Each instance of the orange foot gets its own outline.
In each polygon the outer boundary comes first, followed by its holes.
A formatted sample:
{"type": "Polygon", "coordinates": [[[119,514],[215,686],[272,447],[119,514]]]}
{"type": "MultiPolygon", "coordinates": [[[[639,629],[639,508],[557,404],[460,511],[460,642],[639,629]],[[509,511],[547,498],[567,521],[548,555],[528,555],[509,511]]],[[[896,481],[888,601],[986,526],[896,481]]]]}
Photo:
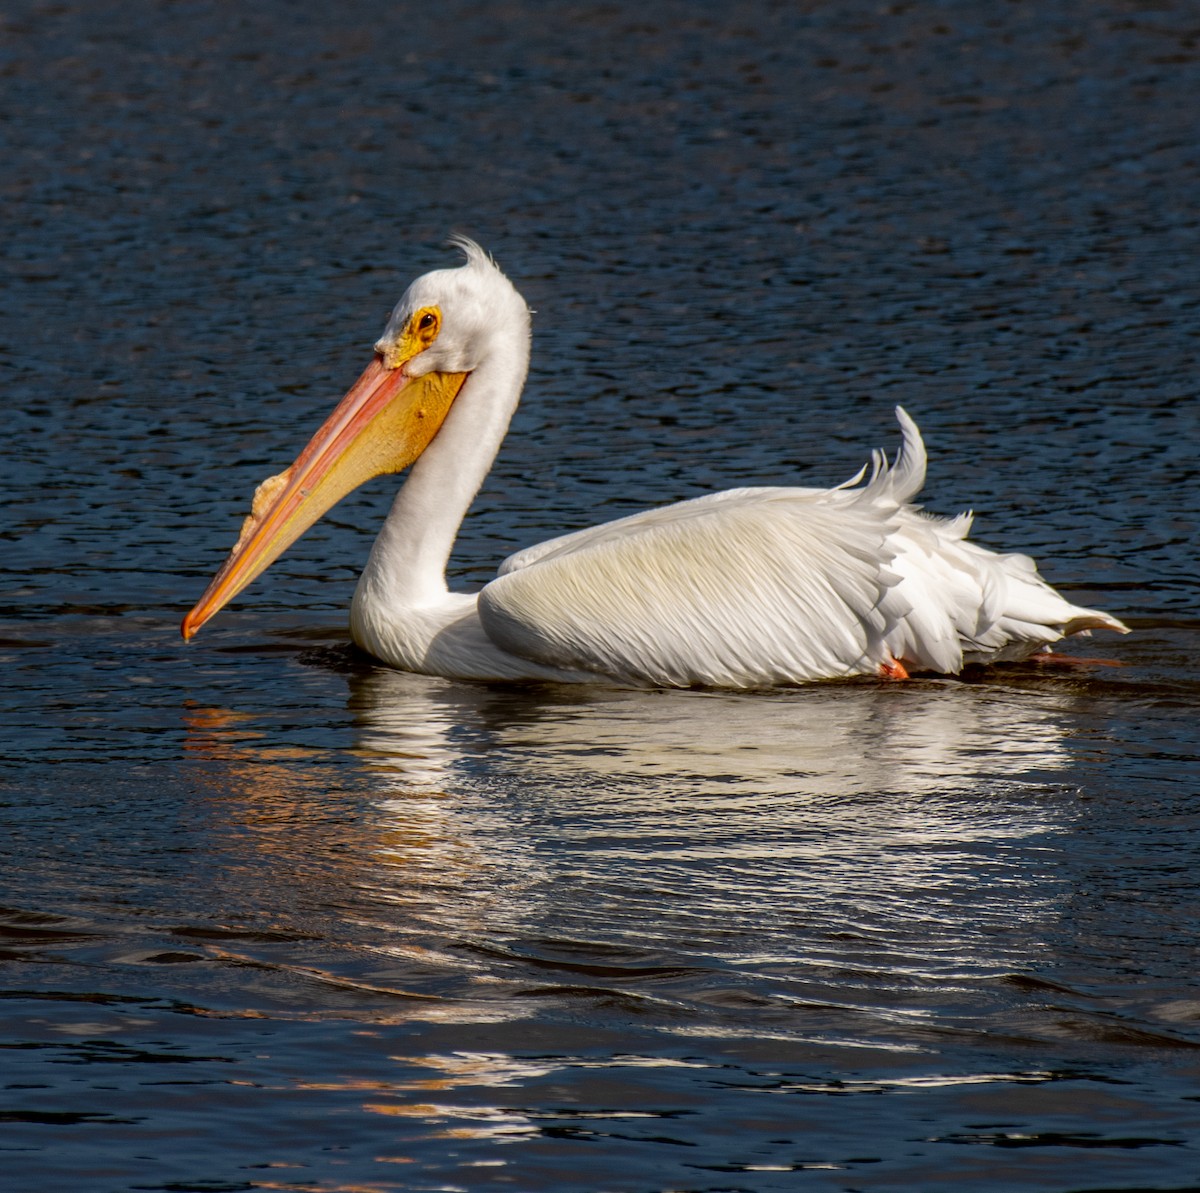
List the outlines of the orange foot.
{"type": "Polygon", "coordinates": [[[902,661],[893,658],[888,662],[882,662],[879,667],[879,675],[881,679],[896,680],[904,680],[909,678],[909,673],[902,661]]]}

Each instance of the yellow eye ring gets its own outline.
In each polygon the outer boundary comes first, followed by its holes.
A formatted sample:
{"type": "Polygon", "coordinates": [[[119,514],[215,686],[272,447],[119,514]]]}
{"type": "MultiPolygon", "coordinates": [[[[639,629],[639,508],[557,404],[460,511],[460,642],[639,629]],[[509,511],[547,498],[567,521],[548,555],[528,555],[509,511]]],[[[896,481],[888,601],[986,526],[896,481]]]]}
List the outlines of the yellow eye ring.
{"type": "Polygon", "coordinates": [[[437,337],[440,331],[441,318],[440,311],[435,307],[428,307],[419,310],[413,314],[409,324],[409,334],[416,342],[420,346],[418,350],[422,350],[430,345],[437,337]]]}

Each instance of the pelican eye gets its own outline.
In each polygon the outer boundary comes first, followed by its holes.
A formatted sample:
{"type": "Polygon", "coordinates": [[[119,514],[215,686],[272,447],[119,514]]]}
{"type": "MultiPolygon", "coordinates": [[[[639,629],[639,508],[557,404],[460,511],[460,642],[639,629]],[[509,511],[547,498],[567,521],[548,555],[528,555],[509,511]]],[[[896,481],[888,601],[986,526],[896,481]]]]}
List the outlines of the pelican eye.
{"type": "Polygon", "coordinates": [[[411,317],[408,326],[408,335],[412,338],[414,349],[421,351],[428,347],[437,337],[440,331],[441,319],[441,312],[435,305],[417,310],[411,317]]]}
{"type": "Polygon", "coordinates": [[[437,339],[441,330],[442,318],[440,309],[434,305],[419,308],[406,315],[401,328],[395,332],[387,332],[376,347],[384,355],[387,368],[398,367],[428,349],[437,339]]]}

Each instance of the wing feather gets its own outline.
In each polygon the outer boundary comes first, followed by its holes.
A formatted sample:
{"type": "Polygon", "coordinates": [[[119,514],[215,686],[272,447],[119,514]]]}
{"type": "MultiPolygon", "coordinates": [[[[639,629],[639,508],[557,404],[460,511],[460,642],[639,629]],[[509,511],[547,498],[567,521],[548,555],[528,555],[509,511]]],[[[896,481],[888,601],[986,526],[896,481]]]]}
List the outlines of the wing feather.
{"type": "Polygon", "coordinates": [[[885,467],[866,488],[857,490],[753,489],[733,490],[624,519],[555,540],[514,557],[507,570],[480,593],[479,612],[486,632],[504,649],[549,665],[587,669],[627,681],[679,686],[696,685],[751,687],[874,672],[888,655],[884,639],[902,609],[886,600],[895,578],[885,568],[891,557],[887,544],[896,508],[885,467]]]}

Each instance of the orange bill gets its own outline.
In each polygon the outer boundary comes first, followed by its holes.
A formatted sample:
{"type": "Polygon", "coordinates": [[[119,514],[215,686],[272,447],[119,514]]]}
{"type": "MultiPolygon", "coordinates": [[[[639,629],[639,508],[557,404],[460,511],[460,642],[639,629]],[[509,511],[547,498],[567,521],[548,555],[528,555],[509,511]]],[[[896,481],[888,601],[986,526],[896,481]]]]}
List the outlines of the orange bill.
{"type": "Polygon", "coordinates": [[[388,368],[377,355],[287,471],[260,483],[254,496],[252,510],[231,553],[195,607],[182,622],[182,637],[189,638],[343,497],[374,476],[403,470],[420,456],[440,428],[467,375],[463,373],[430,373],[418,378],[407,377],[401,368],[388,368]]]}

